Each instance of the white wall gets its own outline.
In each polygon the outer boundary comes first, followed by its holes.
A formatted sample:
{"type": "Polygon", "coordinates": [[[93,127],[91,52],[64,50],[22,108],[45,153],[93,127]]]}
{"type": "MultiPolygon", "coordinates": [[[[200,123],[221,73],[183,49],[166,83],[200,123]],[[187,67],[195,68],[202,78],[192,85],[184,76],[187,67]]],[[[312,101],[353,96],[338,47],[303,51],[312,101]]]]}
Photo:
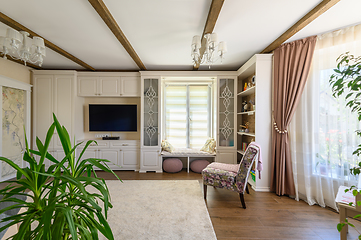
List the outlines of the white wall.
{"type": "Polygon", "coordinates": [[[0,75],[1,75],[26,83],[30,84],[31,82],[31,75],[30,68],[20,64],[11,61],[6,59],[0,58],[0,75]]]}

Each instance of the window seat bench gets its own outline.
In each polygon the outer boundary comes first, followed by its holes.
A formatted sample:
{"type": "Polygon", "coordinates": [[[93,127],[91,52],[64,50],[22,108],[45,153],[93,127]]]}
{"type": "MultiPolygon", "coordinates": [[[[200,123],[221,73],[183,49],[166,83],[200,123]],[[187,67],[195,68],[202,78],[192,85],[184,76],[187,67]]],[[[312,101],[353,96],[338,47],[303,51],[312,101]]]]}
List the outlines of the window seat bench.
{"type": "Polygon", "coordinates": [[[216,153],[211,154],[211,153],[206,152],[194,149],[187,149],[175,148],[171,153],[166,151],[162,151],[161,153],[162,159],[162,163],[165,158],[171,158],[175,157],[180,158],[185,158],[187,161],[187,173],[189,173],[190,165],[191,162],[198,159],[206,159],[209,161],[214,162],[216,157],[216,153]]]}

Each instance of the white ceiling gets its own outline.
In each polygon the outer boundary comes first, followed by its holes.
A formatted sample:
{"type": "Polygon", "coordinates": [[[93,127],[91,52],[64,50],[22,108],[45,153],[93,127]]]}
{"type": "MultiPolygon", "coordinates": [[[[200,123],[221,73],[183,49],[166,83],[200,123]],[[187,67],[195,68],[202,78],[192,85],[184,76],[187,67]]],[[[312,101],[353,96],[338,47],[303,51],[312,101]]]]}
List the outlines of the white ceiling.
{"type": "MultiPolygon", "coordinates": [[[[144,64],[147,70],[193,70],[190,54],[190,46],[193,35],[201,35],[204,28],[211,2],[210,0],[103,0],[116,21],[144,64]]],[[[0,0],[0,12],[16,21],[98,70],[114,69],[119,70],[140,70],[88,1],[82,0],[63,0],[59,1],[49,0],[0,0]]],[[[228,50],[224,62],[213,65],[211,70],[236,70],[254,54],[261,51],[318,4],[322,0],[259,0],[255,1],[245,0],[225,0],[214,30],[218,35],[218,40],[227,42],[228,50]]],[[[361,23],[361,0],[342,0],[329,10],[292,37],[290,41],[356,24],[361,23]]],[[[84,68],[47,48],[47,55],[44,61],[43,68],[48,69],[84,69],[84,68]]],[[[5,35],[7,25],[0,23],[0,35],[5,35]]],[[[201,66],[199,70],[208,70],[208,66],[201,66]]]]}

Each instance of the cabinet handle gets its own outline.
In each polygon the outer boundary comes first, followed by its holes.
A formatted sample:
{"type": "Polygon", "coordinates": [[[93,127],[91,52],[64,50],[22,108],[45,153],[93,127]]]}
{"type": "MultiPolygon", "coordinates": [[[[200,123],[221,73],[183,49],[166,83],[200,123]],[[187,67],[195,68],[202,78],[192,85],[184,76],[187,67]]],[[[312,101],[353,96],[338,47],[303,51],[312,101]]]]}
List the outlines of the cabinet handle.
{"type": "Polygon", "coordinates": [[[128,144],[122,144],[122,146],[128,146],[128,144]]]}
{"type": "Polygon", "coordinates": [[[121,149],[118,151],[123,151],[121,149]]]}

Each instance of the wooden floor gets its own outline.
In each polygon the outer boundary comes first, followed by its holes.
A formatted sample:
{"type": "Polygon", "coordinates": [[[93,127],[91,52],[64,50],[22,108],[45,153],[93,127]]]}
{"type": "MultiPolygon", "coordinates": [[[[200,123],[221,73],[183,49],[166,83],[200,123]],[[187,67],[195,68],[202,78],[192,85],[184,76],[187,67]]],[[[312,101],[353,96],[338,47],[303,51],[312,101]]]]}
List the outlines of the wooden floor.
{"type": "MultiPolygon", "coordinates": [[[[336,226],[339,221],[339,213],[317,206],[310,206],[306,203],[302,201],[298,202],[288,197],[280,197],[272,193],[268,193],[256,192],[250,189],[250,194],[245,194],[246,209],[241,208],[241,204],[237,193],[221,189],[215,189],[208,186],[208,193],[206,203],[218,240],[259,239],[298,239],[311,240],[316,239],[333,240],[340,239],[336,226]]],[[[199,180],[200,184],[200,188],[202,188],[201,175],[192,172],[188,173],[185,171],[173,174],[165,173],[141,173],[130,171],[116,171],[116,173],[122,180],[199,180]]],[[[358,233],[351,227],[349,231],[348,239],[358,239],[358,233]]],[[[115,177],[98,171],[98,176],[108,180],[115,179],[115,177]]],[[[359,229],[361,229],[360,221],[350,220],[359,229]]]]}
{"type": "MultiPolygon", "coordinates": [[[[296,239],[311,240],[315,239],[333,240],[340,239],[336,226],[339,221],[339,214],[330,209],[317,206],[310,206],[302,201],[297,202],[293,199],[286,197],[280,197],[272,193],[256,192],[250,189],[250,194],[245,194],[246,209],[241,208],[241,204],[237,193],[230,191],[208,187],[208,193],[206,203],[218,240],[259,239],[296,239]]],[[[140,173],[132,171],[116,171],[116,174],[123,180],[198,180],[200,184],[200,189],[203,189],[201,175],[193,172],[189,173],[185,171],[173,174],[165,173],[140,173]]],[[[108,180],[112,180],[117,179],[113,175],[99,171],[97,171],[98,176],[108,180]]],[[[355,229],[349,228],[348,239],[358,239],[358,234],[355,229]]],[[[351,223],[355,224],[356,228],[361,230],[361,222],[350,219],[351,223]]],[[[0,187],[4,187],[4,184],[0,184],[0,187]]]]}

